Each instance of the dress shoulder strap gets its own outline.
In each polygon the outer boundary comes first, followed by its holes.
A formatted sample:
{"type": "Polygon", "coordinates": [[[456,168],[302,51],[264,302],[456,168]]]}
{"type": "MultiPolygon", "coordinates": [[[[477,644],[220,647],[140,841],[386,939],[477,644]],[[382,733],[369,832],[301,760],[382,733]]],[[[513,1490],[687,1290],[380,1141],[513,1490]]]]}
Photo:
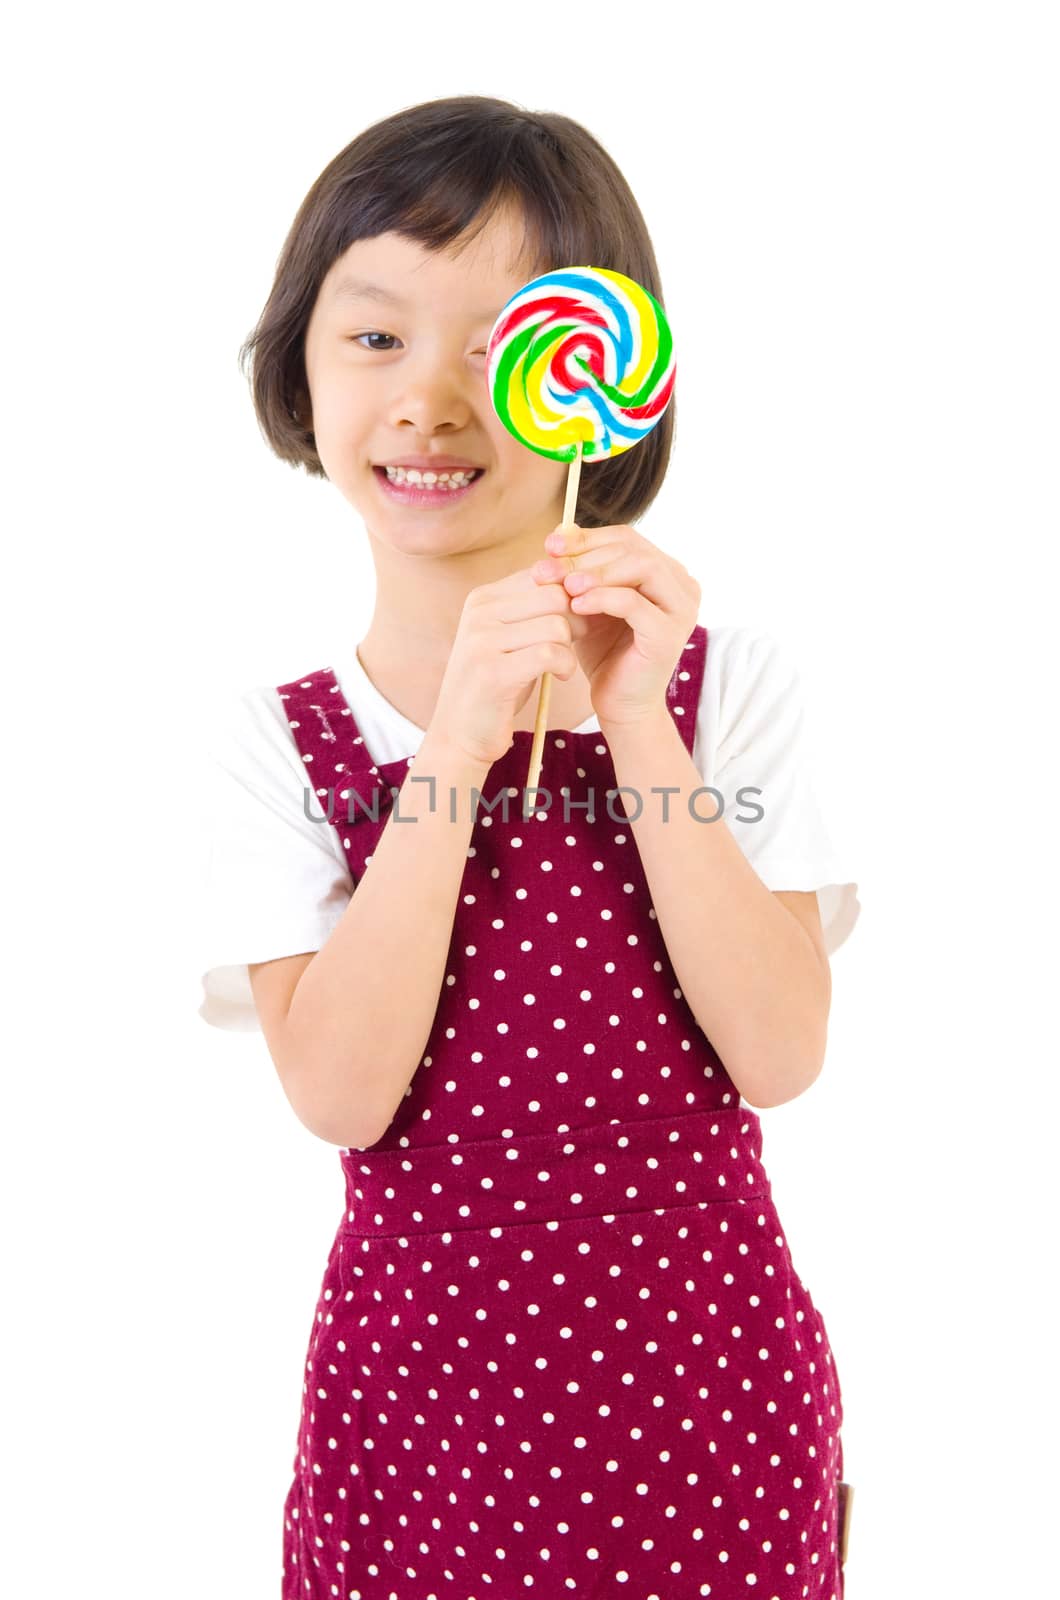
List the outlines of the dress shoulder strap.
{"type": "Polygon", "coordinates": [[[333,669],[327,666],[276,687],[311,785],[328,820],[336,827],[348,851],[348,826],[360,816],[370,816],[374,822],[392,806],[391,784],[399,764],[392,763],[384,773],[366,748],[352,710],[344,696],[333,669]]]}
{"type": "Polygon", "coordinates": [[[708,634],[706,627],[697,624],[684,648],[667,687],[666,700],[689,754],[693,755],[697,716],[705,669],[708,634]]]}

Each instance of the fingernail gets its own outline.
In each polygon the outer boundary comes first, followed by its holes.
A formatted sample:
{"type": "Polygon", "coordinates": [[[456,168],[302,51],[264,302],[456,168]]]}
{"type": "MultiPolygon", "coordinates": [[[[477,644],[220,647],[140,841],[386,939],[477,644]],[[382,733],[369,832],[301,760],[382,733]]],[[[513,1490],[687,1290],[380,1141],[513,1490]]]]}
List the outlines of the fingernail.
{"type": "Polygon", "coordinates": [[[563,535],[559,533],[552,533],[547,537],[545,542],[547,548],[554,552],[563,550],[565,547],[565,539],[563,535]]]}

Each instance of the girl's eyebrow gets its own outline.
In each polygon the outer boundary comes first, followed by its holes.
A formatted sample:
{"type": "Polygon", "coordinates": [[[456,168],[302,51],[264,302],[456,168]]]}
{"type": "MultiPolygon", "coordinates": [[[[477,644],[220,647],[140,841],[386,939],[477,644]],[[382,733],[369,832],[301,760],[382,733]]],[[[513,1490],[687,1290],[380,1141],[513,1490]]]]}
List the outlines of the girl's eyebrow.
{"type": "Polygon", "coordinates": [[[401,298],[383,287],[361,279],[347,275],[339,279],[332,294],[335,299],[354,299],[358,298],[371,299],[403,307],[407,303],[401,298]]]}
{"type": "MultiPolygon", "coordinates": [[[[365,299],[393,305],[402,309],[407,308],[408,302],[385,287],[357,277],[346,275],[336,281],[332,296],[335,301],[365,299]]],[[[499,308],[492,307],[477,314],[476,321],[495,321],[499,308]]]]}

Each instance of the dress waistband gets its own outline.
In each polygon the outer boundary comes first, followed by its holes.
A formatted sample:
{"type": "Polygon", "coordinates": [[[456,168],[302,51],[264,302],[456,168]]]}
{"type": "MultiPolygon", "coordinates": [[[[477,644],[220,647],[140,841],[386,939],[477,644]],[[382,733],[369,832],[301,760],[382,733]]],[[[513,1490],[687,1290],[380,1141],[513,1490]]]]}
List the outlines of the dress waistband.
{"type": "Polygon", "coordinates": [[[347,1237],[378,1238],[512,1225],[771,1197],[770,1182],[761,1163],[762,1135],[760,1118],[745,1105],[583,1127],[563,1133],[522,1134],[382,1151],[342,1151],[347,1207],[339,1232],[347,1237]]]}

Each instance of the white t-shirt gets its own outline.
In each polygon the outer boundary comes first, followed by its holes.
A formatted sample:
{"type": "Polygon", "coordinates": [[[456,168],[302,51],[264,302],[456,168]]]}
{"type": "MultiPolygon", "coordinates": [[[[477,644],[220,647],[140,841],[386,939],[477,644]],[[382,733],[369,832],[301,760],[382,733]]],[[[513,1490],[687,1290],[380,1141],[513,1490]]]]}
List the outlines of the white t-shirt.
{"type": "MultiPolygon", "coordinates": [[[[209,787],[204,816],[207,852],[203,886],[202,999],[198,1014],[210,1025],[235,1031],[260,1028],[246,965],[320,949],[338,924],[354,890],[342,843],[305,776],[305,767],[275,687],[256,687],[242,694],[216,724],[205,750],[209,787]],[[316,821],[304,815],[305,794],[316,821]]],[[[708,630],[705,668],[695,727],[693,759],[704,783],[720,791],[731,831],[767,889],[816,891],[829,956],[847,939],[860,913],[857,889],[833,851],[817,802],[802,740],[802,705],[799,675],[772,637],[741,626],[708,630]],[[762,791],[741,803],[737,795],[742,786],[762,791]],[[760,809],[765,813],[751,823],[738,820],[760,809]]],[[[369,752],[376,764],[412,757],[425,733],[399,713],[369,679],[351,643],[328,661],[369,752]]],[[[720,802],[709,796],[700,798],[701,815],[711,816],[720,802]]],[[[594,715],[572,732],[600,731],[594,715]]]]}

